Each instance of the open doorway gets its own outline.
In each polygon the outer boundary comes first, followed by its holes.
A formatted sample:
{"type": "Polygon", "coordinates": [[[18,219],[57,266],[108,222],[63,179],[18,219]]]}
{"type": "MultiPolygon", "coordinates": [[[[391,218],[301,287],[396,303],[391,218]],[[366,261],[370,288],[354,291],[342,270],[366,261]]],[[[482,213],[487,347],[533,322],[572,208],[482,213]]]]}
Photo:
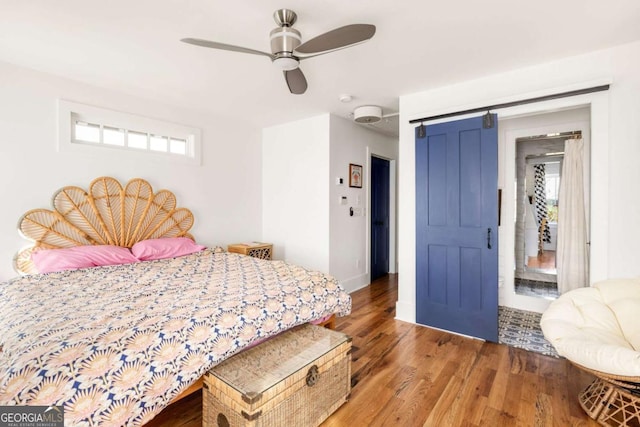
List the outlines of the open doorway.
{"type": "Polygon", "coordinates": [[[503,279],[500,291],[499,341],[504,344],[520,347],[550,355],[555,355],[551,346],[545,341],[539,326],[540,315],[552,300],[559,295],[557,284],[558,226],[558,211],[561,206],[560,187],[564,176],[565,142],[581,137],[585,142],[584,158],[585,170],[585,196],[589,201],[590,181],[590,144],[591,112],[589,107],[582,107],[504,119],[500,121],[501,131],[499,142],[501,160],[499,177],[502,199],[500,275],[503,279]]]}
{"type": "MultiPolygon", "coordinates": [[[[368,220],[366,230],[366,266],[368,283],[372,283],[374,279],[374,261],[372,255],[380,240],[387,249],[388,253],[388,260],[381,263],[384,271],[381,275],[397,273],[397,164],[397,160],[385,153],[373,151],[367,147],[367,158],[365,170],[369,171],[365,175],[366,185],[368,189],[366,197],[366,211],[368,220]],[[384,177],[382,187],[379,178],[379,172],[374,174],[374,162],[384,165],[382,175],[384,177]],[[374,236],[374,229],[376,221],[383,221],[382,225],[378,223],[378,227],[385,228],[383,236],[374,236]],[[374,207],[386,199],[386,209],[374,207]],[[383,219],[373,218],[382,214],[383,219]],[[381,199],[379,195],[380,191],[384,194],[381,199]],[[388,183],[385,182],[388,176],[388,183]]],[[[381,274],[379,269],[376,274],[381,274]]]]}
{"type": "Polygon", "coordinates": [[[371,282],[389,273],[390,245],[390,165],[390,161],[376,156],[371,156],[371,220],[370,225],[371,241],[370,250],[371,282]]]}
{"type": "Polygon", "coordinates": [[[564,158],[565,143],[575,138],[581,138],[583,133],[579,130],[521,137],[516,139],[516,193],[515,260],[514,285],[516,294],[551,299],[555,299],[558,295],[557,279],[558,213],[560,203],[560,188],[564,158]]]}
{"type": "MultiPolygon", "coordinates": [[[[500,301],[501,306],[541,313],[558,294],[557,285],[557,209],[561,203],[559,191],[563,176],[564,142],[579,135],[584,140],[585,190],[585,207],[589,207],[590,191],[590,150],[591,110],[585,105],[567,109],[506,118],[500,120],[499,154],[500,158],[499,185],[502,191],[500,238],[500,274],[501,278],[500,301]],[[542,194],[536,210],[535,190],[542,194]]],[[[588,210],[586,224],[590,223],[588,210]]]]}

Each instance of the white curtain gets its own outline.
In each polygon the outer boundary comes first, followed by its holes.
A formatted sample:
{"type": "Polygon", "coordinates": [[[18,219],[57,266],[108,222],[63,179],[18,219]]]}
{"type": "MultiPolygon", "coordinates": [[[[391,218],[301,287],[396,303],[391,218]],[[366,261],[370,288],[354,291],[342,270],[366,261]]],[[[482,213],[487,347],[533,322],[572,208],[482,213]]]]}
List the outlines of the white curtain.
{"type": "Polygon", "coordinates": [[[585,208],[583,163],[584,153],[584,143],[582,139],[565,140],[564,157],[560,182],[559,201],[558,207],[557,252],[556,251],[558,289],[561,294],[573,289],[588,286],[588,273],[587,232],[585,208]]]}

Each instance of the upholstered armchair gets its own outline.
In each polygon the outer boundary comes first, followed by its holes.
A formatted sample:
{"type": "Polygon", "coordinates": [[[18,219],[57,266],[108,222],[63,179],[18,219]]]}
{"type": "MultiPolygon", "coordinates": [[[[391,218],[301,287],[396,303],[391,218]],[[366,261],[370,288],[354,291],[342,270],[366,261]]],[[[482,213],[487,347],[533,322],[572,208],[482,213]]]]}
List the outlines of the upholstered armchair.
{"type": "Polygon", "coordinates": [[[542,317],[541,326],[546,339],[554,346],[558,353],[580,368],[592,374],[597,378],[579,395],[580,404],[587,414],[602,425],[617,426],[640,426],[640,278],[635,279],[609,280],[598,283],[591,287],[572,290],[562,295],[552,303],[542,317]]]}

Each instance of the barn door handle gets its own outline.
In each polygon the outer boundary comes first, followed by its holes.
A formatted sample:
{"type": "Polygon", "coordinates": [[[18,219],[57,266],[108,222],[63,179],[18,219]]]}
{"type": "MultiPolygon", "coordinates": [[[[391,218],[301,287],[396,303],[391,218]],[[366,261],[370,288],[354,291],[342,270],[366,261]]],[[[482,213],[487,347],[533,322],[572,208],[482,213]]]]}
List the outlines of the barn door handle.
{"type": "Polygon", "coordinates": [[[487,231],[487,248],[490,249],[492,248],[491,243],[491,233],[492,229],[490,228],[488,228],[487,231]]]}

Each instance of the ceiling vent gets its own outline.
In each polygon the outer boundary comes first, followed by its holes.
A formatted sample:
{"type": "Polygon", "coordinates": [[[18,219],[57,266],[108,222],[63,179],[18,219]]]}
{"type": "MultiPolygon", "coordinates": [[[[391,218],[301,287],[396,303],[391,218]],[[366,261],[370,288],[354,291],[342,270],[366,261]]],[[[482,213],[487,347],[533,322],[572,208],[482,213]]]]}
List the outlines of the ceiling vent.
{"type": "Polygon", "coordinates": [[[355,122],[368,124],[369,123],[375,123],[380,121],[382,117],[382,111],[381,107],[377,106],[362,106],[356,108],[353,113],[353,118],[355,122]]]}

